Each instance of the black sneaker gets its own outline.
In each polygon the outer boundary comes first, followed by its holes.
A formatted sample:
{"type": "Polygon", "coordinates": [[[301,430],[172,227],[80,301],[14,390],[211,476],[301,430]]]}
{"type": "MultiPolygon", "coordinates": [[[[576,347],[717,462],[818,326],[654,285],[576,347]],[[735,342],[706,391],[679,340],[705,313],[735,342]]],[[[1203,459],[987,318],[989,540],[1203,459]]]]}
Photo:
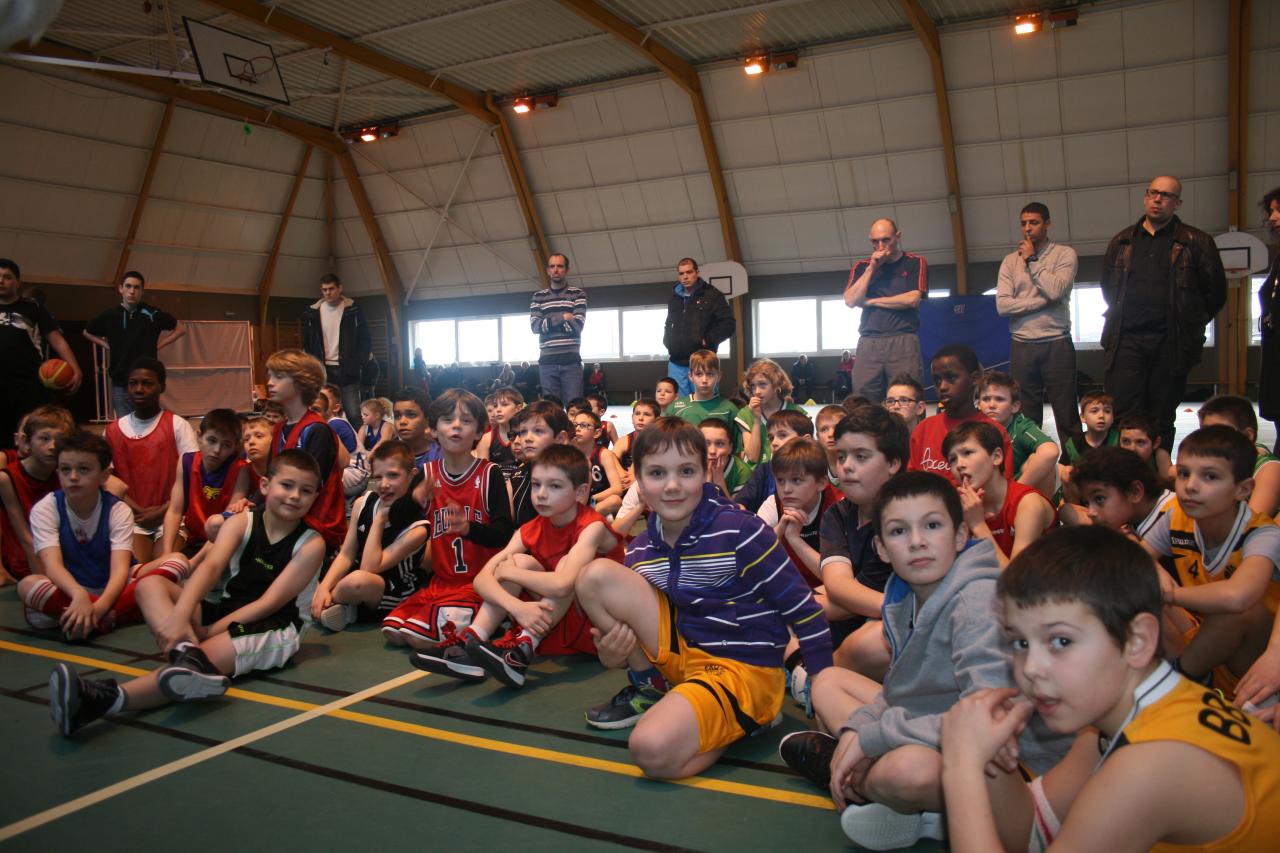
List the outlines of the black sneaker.
{"type": "Polygon", "coordinates": [[[496,640],[482,642],[477,645],[475,657],[484,668],[506,686],[513,688],[521,688],[525,681],[525,675],[534,655],[532,643],[518,628],[496,640]]]}
{"type": "Polygon", "coordinates": [[[593,727],[608,730],[616,730],[634,726],[647,710],[665,695],[652,687],[647,686],[639,688],[629,683],[624,687],[607,703],[590,708],[585,715],[587,723],[593,727]]]}
{"type": "Polygon", "coordinates": [[[158,672],[158,687],[168,699],[178,702],[190,702],[223,695],[229,687],[230,679],[218,671],[200,648],[192,643],[180,649],[172,649],[169,654],[170,664],[158,672]]]}
{"type": "Polygon", "coordinates": [[[831,780],[831,763],[836,751],[838,740],[827,733],[815,731],[800,731],[786,735],[779,743],[779,755],[788,766],[813,783],[823,789],[829,789],[831,780]]]}
{"type": "Polygon", "coordinates": [[[475,635],[464,631],[464,635],[458,635],[446,629],[446,638],[433,649],[426,651],[418,651],[411,654],[410,660],[415,668],[436,674],[444,675],[466,681],[481,682],[487,678],[485,670],[480,666],[478,649],[479,641],[475,635]]]}
{"type": "Polygon", "coordinates": [[[58,663],[51,672],[49,683],[51,720],[65,738],[84,725],[104,716],[119,696],[119,687],[114,679],[91,681],[83,679],[67,663],[58,663]]]}

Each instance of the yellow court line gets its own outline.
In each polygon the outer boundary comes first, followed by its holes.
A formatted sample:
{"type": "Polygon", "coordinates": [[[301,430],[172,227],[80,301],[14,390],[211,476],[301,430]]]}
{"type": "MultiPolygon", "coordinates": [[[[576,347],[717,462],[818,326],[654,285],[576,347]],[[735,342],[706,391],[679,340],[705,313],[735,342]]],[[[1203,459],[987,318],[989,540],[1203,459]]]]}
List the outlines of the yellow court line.
{"type": "MultiPolygon", "coordinates": [[[[231,688],[226,695],[252,702],[306,712],[329,707],[322,715],[363,725],[464,746],[635,778],[647,778],[639,768],[632,764],[495,740],[343,709],[351,702],[344,703],[339,707],[318,705],[235,688],[231,688]]],[[[834,808],[830,798],[764,786],[696,776],[678,780],[665,780],[674,784],[698,789],[830,811],[834,808]]],[[[125,674],[142,675],[146,670],[56,651],[40,649],[0,640],[0,649],[105,669],[125,674]]]]}

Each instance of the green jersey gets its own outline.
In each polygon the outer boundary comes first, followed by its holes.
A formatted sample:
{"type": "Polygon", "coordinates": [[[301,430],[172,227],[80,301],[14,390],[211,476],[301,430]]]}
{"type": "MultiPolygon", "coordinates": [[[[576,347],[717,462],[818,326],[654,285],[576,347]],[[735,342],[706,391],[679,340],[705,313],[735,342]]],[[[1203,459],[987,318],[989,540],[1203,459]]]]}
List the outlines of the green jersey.
{"type": "MultiPolygon", "coordinates": [[[[1066,465],[1072,465],[1086,452],[1095,446],[1087,442],[1087,434],[1081,434],[1068,439],[1059,462],[1066,465]]],[[[1119,446],[1119,434],[1117,429],[1113,426],[1100,446],[1119,446]]]]}
{"type": "Polygon", "coordinates": [[[1012,446],[1014,458],[1013,476],[1015,480],[1021,475],[1022,469],[1027,459],[1041,446],[1047,443],[1053,443],[1052,439],[1030,418],[1019,411],[1013,418],[1006,428],[1012,446]]]}
{"type": "Polygon", "coordinates": [[[721,396],[717,396],[707,400],[696,400],[691,395],[677,399],[668,406],[663,414],[679,417],[697,426],[704,420],[710,418],[719,418],[727,424],[730,432],[731,446],[738,447],[738,428],[736,424],[737,409],[731,402],[721,396]]]}

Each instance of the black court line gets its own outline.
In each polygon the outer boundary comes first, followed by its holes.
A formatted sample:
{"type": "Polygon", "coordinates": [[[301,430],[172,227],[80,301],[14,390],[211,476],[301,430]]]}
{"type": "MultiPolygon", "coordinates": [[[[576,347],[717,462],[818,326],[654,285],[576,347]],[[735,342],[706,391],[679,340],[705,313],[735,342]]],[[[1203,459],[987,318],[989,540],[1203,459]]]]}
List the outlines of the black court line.
{"type": "MultiPolygon", "coordinates": [[[[657,851],[661,853],[701,853],[696,849],[616,833],[490,805],[319,765],[252,747],[239,747],[230,753],[240,755],[317,776],[514,823],[520,826],[530,826],[640,850],[657,851]]],[[[111,723],[173,738],[207,748],[226,742],[130,717],[112,716],[111,723]]],[[[28,703],[47,707],[49,701],[1,688],[0,694],[28,703]]]]}
{"type": "MultiPolygon", "coordinates": [[[[525,723],[485,717],[481,715],[404,700],[376,696],[364,701],[371,703],[482,725],[553,737],[564,740],[602,746],[614,749],[627,749],[627,741],[525,723]]],[[[260,682],[339,698],[353,695],[350,691],[271,676],[256,674],[248,681],[240,682],[240,686],[260,682]]],[[[803,778],[789,767],[723,756],[715,763],[794,778],[803,778]]],[[[137,652],[94,642],[87,642],[80,645],[118,654],[137,655],[137,652]]],[[[1,631],[37,638],[48,638],[39,632],[0,626],[1,631]]],[[[137,657],[136,660],[148,660],[163,661],[163,657],[157,654],[137,657]]]]}

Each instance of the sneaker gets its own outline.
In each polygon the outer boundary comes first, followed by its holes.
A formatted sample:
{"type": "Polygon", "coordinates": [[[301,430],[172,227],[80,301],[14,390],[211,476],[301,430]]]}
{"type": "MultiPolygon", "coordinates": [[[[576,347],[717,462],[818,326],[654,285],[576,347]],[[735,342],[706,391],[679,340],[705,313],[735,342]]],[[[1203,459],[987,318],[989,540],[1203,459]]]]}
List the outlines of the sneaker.
{"type": "Polygon", "coordinates": [[[478,644],[476,650],[476,658],[485,669],[506,686],[513,688],[521,688],[525,681],[525,674],[534,656],[532,643],[519,627],[514,629],[496,640],[485,641],[478,644]]]}
{"type": "Polygon", "coordinates": [[[639,688],[629,682],[607,703],[590,708],[585,715],[587,723],[594,728],[612,730],[627,728],[635,725],[643,714],[665,695],[650,686],[639,688]]]}
{"type": "Polygon", "coordinates": [[[781,725],[783,721],[783,714],[779,711],[772,720],[765,724],[758,727],[749,733],[749,737],[757,737],[781,725]]]}
{"type": "Polygon", "coordinates": [[[910,814],[901,814],[880,803],[870,803],[863,805],[849,805],[841,815],[841,826],[847,837],[862,847],[873,850],[889,850],[912,846],[922,838],[941,840],[946,838],[943,816],[937,812],[925,812],[910,814]]]}
{"type": "Polygon", "coordinates": [[[779,755],[786,765],[822,789],[829,789],[831,780],[831,763],[838,745],[838,740],[830,734],[816,731],[801,731],[788,734],[779,743],[779,755]]]}
{"type": "Polygon", "coordinates": [[[463,634],[459,635],[453,632],[450,624],[445,627],[445,639],[433,649],[426,651],[418,651],[411,654],[410,659],[415,668],[436,674],[444,675],[466,681],[481,682],[487,677],[485,669],[480,666],[478,647],[480,641],[474,633],[464,629],[463,634]]]}
{"type": "Polygon", "coordinates": [[[324,609],[320,615],[319,622],[321,626],[333,632],[338,632],[357,621],[358,609],[356,605],[334,604],[324,609]]]}
{"type": "Polygon", "coordinates": [[[158,686],[162,693],[172,701],[181,702],[196,701],[223,695],[229,687],[230,679],[218,671],[200,648],[192,643],[180,649],[174,649],[169,652],[170,665],[161,668],[158,674],[158,686]]]}
{"type": "Polygon", "coordinates": [[[60,620],[56,617],[47,615],[41,611],[28,607],[24,607],[24,616],[29,625],[38,630],[55,630],[60,628],[60,620]]]}
{"type": "Polygon", "coordinates": [[[105,715],[119,697],[119,689],[115,680],[90,681],[83,679],[67,663],[58,663],[51,672],[49,683],[51,720],[65,738],[84,725],[105,715]]]}

